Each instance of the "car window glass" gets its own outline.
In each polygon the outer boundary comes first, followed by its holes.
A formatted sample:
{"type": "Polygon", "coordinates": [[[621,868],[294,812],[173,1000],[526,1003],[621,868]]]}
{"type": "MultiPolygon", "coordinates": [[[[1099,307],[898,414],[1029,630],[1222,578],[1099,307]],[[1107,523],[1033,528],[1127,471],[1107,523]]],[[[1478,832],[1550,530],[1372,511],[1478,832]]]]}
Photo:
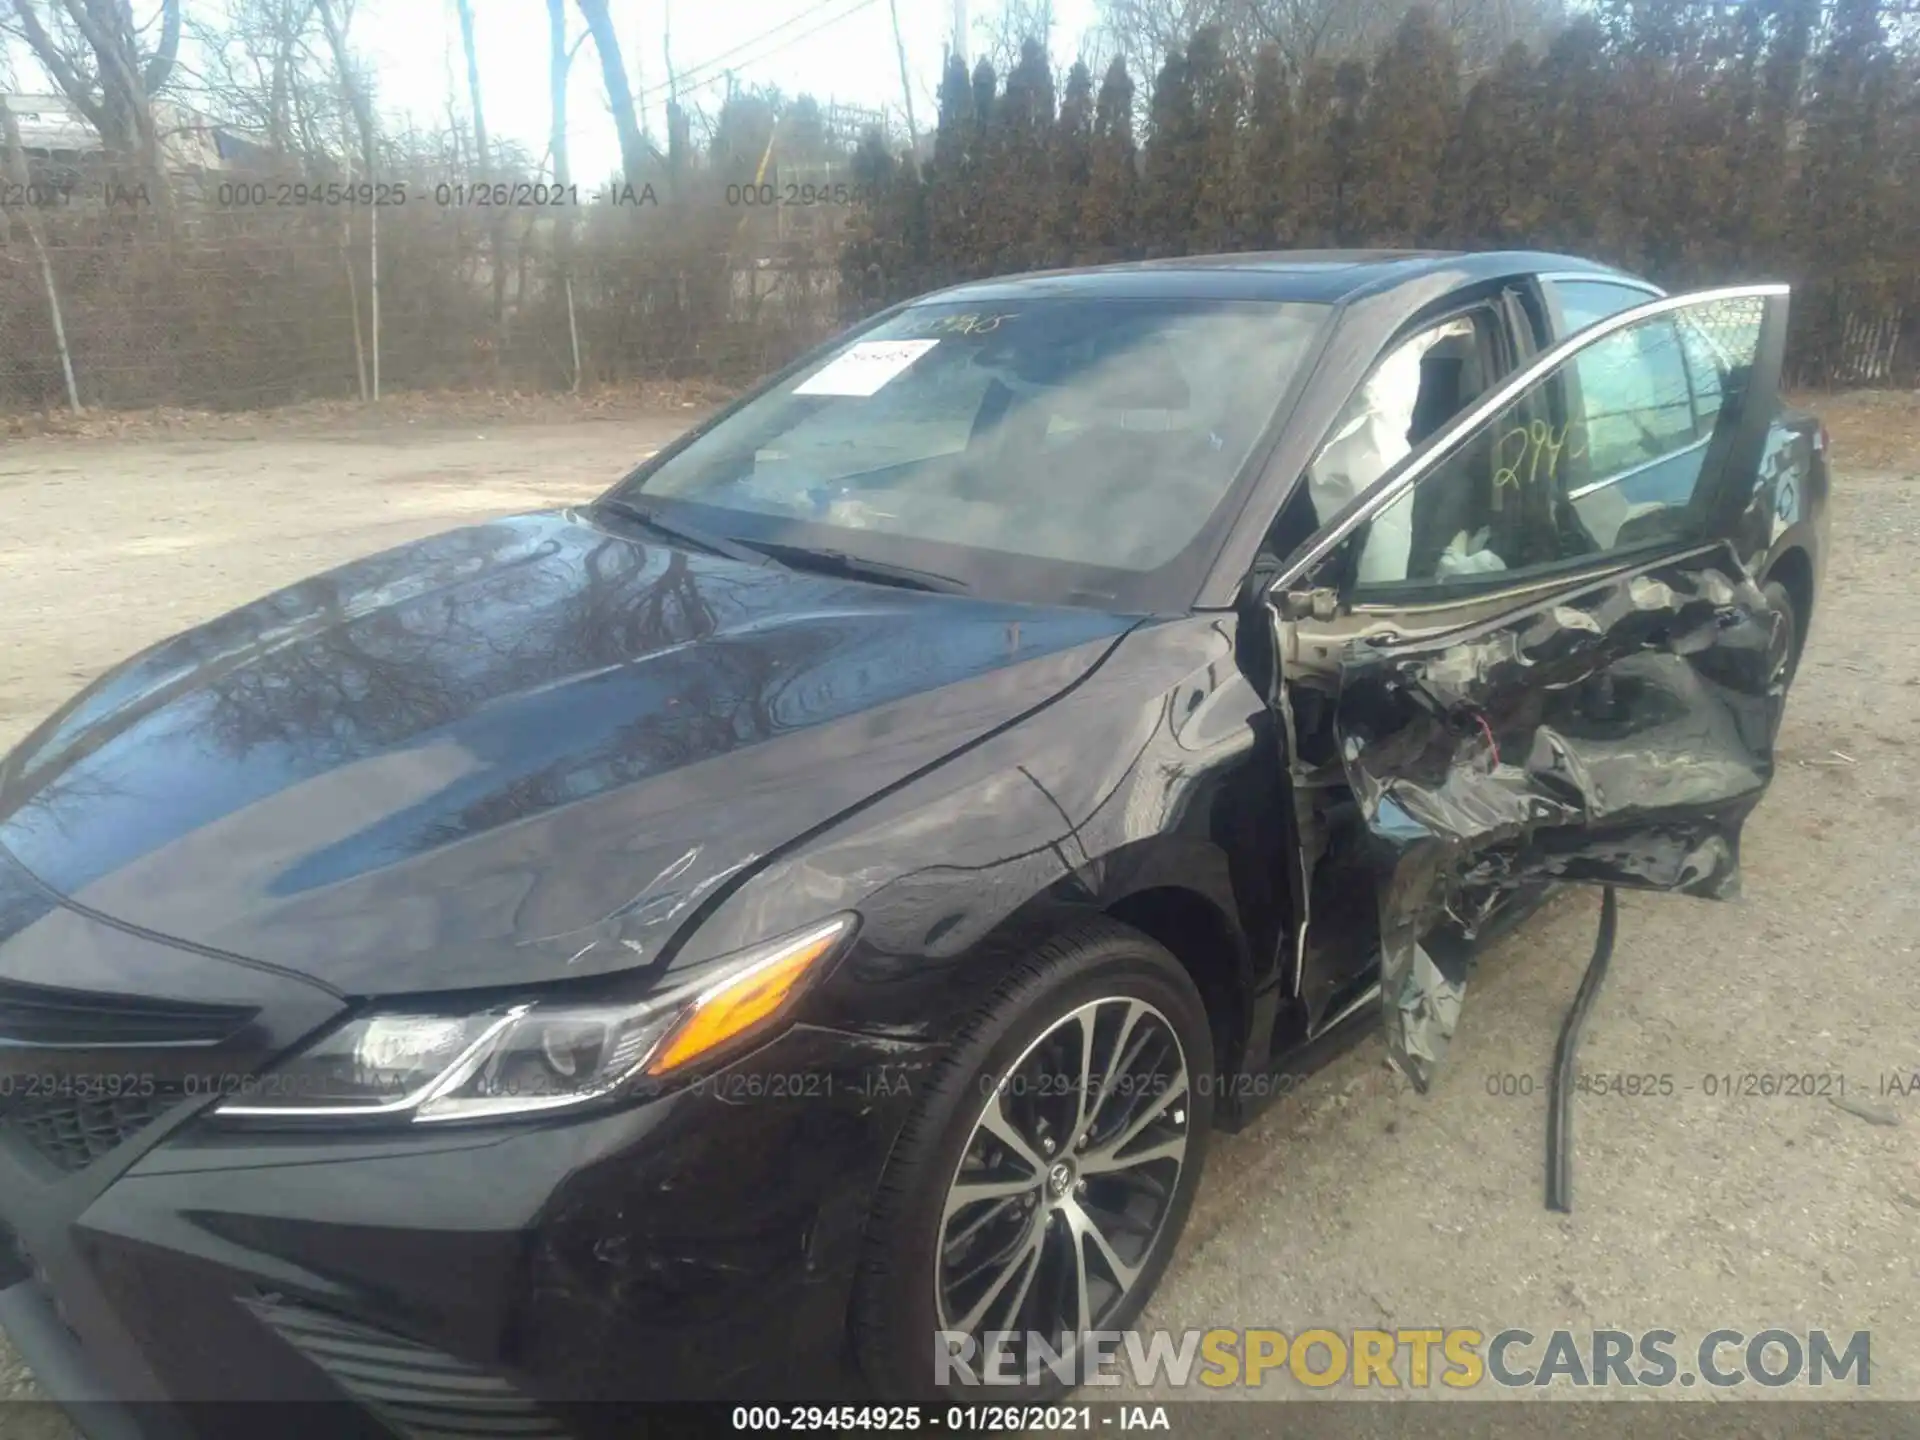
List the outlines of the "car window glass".
{"type": "Polygon", "coordinates": [[[1580,418],[1584,425],[1587,460],[1596,475],[1608,475],[1666,455],[1695,440],[1698,423],[1678,330],[1670,320],[1655,320],[1623,330],[1598,341],[1578,363],[1580,418]]]}
{"type": "Polygon", "coordinates": [[[944,362],[946,355],[912,365],[857,406],[823,406],[753,453],[754,472],[762,476],[804,475],[817,484],[831,483],[859,473],[957,454],[967,446],[973,418],[981,409],[993,378],[985,369],[944,362]]]}
{"type": "Polygon", "coordinates": [[[1280,399],[1310,355],[1328,314],[1324,306],[1277,302],[1051,297],[992,305],[921,303],[873,324],[800,374],[760,395],[657,467],[637,486],[637,497],[701,507],[689,520],[735,539],[792,542],[796,525],[827,533],[806,543],[976,579],[1014,571],[1041,588],[1072,589],[1059,563],[1148,575],[1173,562],[1220,509],[1280,399]]]}
{"type": "Polygon", "coordinates": [[[1565,333],[1569,335],[1585,329],[1601,320],[1639,305],[1655,297],[1644,289],[1604,280],[1561,280],[1546,282],[1559,301],[1565,324],[1565,333]]]}
{"type": "MultiPolygon", "coordinates": [[[[1277,520],[1267,548],[1281,555],[1315,526],[1329,521],[1391,468],[1464,409],[1487,388],[1491,378],[1487,373],[1489,311],[1477,310],[1431,326],[1393,347],[1351,397],[1308,469],[1305,487],[1313,515],[1294,517],[1290,506],[1277,520]],[[1290,520],[1303,534],[1278,533],[1290,520]]],[[[1404,564],[1404,535],[1383,528],[1371,541],[1380,565],[1389,571],[1404,564]]]]}
{"type": "Polygon", "coordinates": [[[1741,297],[1698,304],[1640,321],[1596,340],[1537,381],[1481,424],[1354,537],[1364,544],[1371,529],[1407,536],[1405,566],[1387,573],[1362,550],[1357,593],[1472,591],[1521,573],[1599,557],[1613,551],[1693,538],[1702,522],[1700,487],[1708,444],[1718,426],[1735,414],[1759,341],[1764,299],[1741,297]],[[1698,415],[1680,338],[1684,322],[1725,361],[1708,414],[1698,415]]]}
{"type": "Polygon", "coordinates": [[[1687,317],[1682,316],[1677,325],[1693,395],[1697,425],[1710,428],[1721,403],[1721,393],[1732,362],[1712,337],[1687,317]]]}

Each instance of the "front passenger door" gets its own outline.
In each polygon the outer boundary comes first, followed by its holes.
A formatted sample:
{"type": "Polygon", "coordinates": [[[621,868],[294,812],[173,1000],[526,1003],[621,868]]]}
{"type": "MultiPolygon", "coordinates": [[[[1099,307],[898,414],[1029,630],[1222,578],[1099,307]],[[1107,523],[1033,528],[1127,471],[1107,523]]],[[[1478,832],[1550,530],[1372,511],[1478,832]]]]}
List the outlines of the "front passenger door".
{"type": "Polygon", "coordinates": [[[1762,286],[1655,300],[1578,333],[1498,388],[1351,505],[1289,560],[1269,595],[1276,628],[1297,827],[1312,874],[1298,957],[1306,995],[1339,999],[1365,977],[1342,973],[1356,955],[1376,955],[1392,1059],[1423,1090],[1444,1053],[1465,990],[1464,952],[1437,940],[1471,936],[1519,890],[1550,881],[1605,883],[1723,898],[1737,890],[1740,827],[1769,784],[1779,692],[1771,662],[1775,618],[1727,539],[1760,459],[1777,386],[1786,312],[1786,287],[1762,286]],[[1411,531],[1405,565],[1389,576],[1358,563],[1372,528],[1411,531]],[[1357,875],[1373,886],[1372,935],[1324,933],[1325,924],[1354,929],[1350,898],[1357,875]],[[1682,347],[1702,342],[1724,361],[1709,394],[1694,385],[1682,347]]]}

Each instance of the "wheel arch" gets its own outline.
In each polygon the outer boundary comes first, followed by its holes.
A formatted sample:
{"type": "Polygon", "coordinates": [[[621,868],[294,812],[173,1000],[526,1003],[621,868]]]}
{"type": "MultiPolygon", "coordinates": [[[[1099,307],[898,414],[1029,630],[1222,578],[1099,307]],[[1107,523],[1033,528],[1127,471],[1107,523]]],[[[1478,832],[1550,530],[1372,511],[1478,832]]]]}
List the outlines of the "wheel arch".
{"type": "Polygon", "coordinates": [[[1205,1004],[1214,1040],[1216,1068],[1225,1075],[1235,1072],[1245,1051],[1252,996],[1245,949],[1228,917],[1214,901],[1199,891],[1172,884],[1163,884],[1135,891],[1105,907],[1103,914],[1146,935],[1170,951],[1195,982],[1205,1004]]]}
{"type": "Polygon", "coordinates": [[[1795,607],[1795,653],[1792,659],[1796,665],[1804,650],[1815,602],[1815,577],[1811,557],[1805,549],[1791,544],[1776,556],[1761,578],[1761,583],[1777,582],[1786,590],[1795,607]]]}

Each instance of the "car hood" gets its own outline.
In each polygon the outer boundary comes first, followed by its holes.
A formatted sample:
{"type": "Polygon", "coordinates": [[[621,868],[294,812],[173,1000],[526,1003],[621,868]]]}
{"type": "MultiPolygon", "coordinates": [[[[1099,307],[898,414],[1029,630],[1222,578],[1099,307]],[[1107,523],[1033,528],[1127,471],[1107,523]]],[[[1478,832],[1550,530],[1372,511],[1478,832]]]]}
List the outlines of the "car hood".
{"type": "Polygon", "coordinates": [[[292,971],[348,996],[525,983],[644,965],[705,899],[779,848],[1056,696],[1095,666],[1131,622],[1098,612],[1000,604],[760,567],[649,542],[615,515],[565,510],[456,530],[321,574],[163,643],[110,672],[45,723],[0,766],[0,848],[68,904],[163,937],[292,971]]]}

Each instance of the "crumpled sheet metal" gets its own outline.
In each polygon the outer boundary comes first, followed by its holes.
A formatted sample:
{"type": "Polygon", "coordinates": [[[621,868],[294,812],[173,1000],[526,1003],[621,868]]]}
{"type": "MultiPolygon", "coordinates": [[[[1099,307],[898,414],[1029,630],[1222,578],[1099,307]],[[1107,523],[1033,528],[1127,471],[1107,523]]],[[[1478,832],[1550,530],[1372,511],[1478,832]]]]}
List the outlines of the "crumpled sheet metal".
{"type": "Polygon", "coordinates": [[[1383,965],[1383,995],[1388,1018],[1390,1053],[1396,1068],[1425,1093],[1447,1050],[1458,1023],[1466,987],[1465,965],[1457,958],[1437,959],[1416,941],[1395,952],[1399,963],[1383,965]]]}
{"type": "Polygon", "coordinates": [[[1783,697],[1771,678],[1775,616],[1730,556],[1719,569],[1675,564],[1633,574],[1433,647],[1349,656],[1335,719],[1343,762],[1376,851],[1383,995],[1390,1059],[1418,1090],[1427,1090],[1457,1024],[1466,986],[1465,961],[1429,952],[1423,942],[1439,920],[1451,918],[1468,938],[1494,899],[1517,886],[1542,880],[1596,883],[1728,899],[1739,892],[1739,828],[1772,776],[1772,742],[1783,697]]]}

